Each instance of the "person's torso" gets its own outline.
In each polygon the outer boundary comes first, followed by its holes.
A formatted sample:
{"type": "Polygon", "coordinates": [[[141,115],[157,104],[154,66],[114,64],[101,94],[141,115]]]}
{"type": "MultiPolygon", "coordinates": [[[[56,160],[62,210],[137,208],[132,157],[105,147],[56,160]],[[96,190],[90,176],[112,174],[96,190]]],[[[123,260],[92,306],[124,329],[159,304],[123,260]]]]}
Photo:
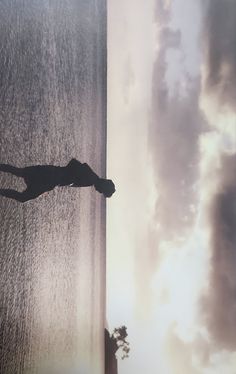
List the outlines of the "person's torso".
{"type": "Polygon", "coordinates": [[[39,186],[51,187],[51,188],[56,186],[59,185],[63,177],[63,172],[62,168],[58,166],[48,165],[36,165],[38,166],[26,167],[25,170],[25,180],[27,184],[33,184],[39,186]]]}

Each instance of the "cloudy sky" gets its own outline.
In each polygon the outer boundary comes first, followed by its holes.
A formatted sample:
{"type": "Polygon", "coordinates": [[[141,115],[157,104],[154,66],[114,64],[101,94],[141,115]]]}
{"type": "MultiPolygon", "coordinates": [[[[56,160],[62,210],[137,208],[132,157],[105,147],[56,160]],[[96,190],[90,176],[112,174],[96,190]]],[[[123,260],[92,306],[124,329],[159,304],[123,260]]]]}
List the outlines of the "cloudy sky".
{"type": "Polygon", "coordinates": [[[236,103],[236,2],[232,0],[130,0],[109,0],[108,5],[108,174],[116,183],[117,193],[108,201],[107,218],[107,317],[110,330],[122,324],[127,324],[131,348],[130,357],[119,364],[119,374],[146,372],[152,374],[231,374],[235,372],[236,360],[236,103]]]}

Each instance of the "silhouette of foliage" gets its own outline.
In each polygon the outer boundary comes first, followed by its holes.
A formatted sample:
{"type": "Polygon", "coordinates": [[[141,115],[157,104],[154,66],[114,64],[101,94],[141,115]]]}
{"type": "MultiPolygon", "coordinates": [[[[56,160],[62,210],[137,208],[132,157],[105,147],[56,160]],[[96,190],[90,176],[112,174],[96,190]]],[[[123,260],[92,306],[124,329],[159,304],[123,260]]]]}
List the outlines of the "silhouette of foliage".
{"type": "Polygon", "coordinates": [[[114,330],[111,336],[112,339],[115,343],[117,348],[116,351],[119,351],[119,349],[122,353],[122,357],[121,355],[122,360],[125,358],[129,357],[130,347],[129,348],[129,343],[126,339],[127,335],[128,337],[127,331],[127,327],[125,326],[121,326],[119,327],[114,329],[114,330]]]}

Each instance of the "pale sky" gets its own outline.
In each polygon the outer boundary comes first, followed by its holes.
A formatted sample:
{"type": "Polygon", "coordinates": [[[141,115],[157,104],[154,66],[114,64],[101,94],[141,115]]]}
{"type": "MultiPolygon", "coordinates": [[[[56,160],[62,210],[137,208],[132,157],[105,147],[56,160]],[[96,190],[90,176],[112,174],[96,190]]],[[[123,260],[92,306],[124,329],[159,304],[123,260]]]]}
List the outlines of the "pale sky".
{"type": "Polygon", "coordinates": [[[116,183],[116,192],[107,203],[107,318],[110,331],[115,327],[125,324],[128,328],[128,339],[131,346],[130,357],[119,363],[119,374],[145,373],[154,374],[234,374],[236,366],[236,251],[236,157],[236,4],[234,0],[205,0],[108,0],[108,163],[107,174],[116,183]]]}

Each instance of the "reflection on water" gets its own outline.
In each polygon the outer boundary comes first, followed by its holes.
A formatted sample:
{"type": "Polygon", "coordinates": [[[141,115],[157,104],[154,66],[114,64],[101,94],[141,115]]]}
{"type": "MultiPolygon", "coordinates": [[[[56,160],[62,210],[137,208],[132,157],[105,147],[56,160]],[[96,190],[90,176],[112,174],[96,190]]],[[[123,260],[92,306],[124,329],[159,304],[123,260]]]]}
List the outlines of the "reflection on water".
{"type": "MultiPolygon", "coordinates": [[[[0,355],[0,372],[4,374],[32,373],[43,374],[75,373],[82,374],[103,374],[103,344],[105,277],[105,202],[103,197],[92,189],[57,188],[35,200],[22,204],[10,199],[0,198],[0,291],[0,355]]],[[[90,164],[99,175],[105,176],[106,112],[106,7],[105,0],[2,0],[0,6],[0,162],[21,166],[40,164],[65,165],[73,157],[90,164]]],[[[0,173],[1,188],[12,188],[24,189],[24,184],[12,176],[0,173]]]]}

